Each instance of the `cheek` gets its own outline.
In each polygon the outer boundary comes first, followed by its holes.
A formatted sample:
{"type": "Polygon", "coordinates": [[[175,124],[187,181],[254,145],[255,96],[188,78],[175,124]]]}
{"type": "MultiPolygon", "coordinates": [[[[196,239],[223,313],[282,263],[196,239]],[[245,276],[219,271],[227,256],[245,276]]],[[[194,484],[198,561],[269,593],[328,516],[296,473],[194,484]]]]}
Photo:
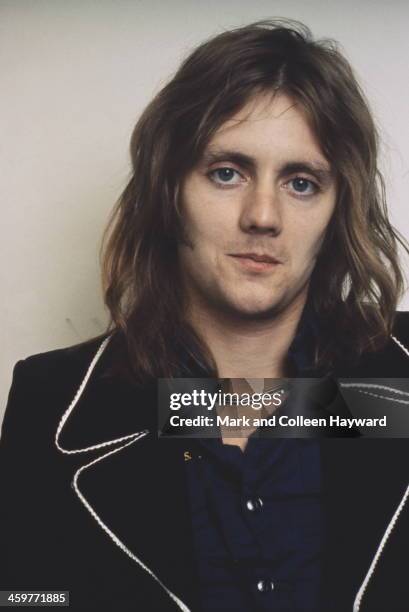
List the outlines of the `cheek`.
{"type": "Polygon", "coordinates": [[[212,248],[219,248],[226,244],[231,236],[234,225],[234,220],[228,213],[227,207],[223,208],[219,203],[215,206],[213,202],[204,199],[196,201],[196,207],[192,201],[190,206],[185,208],[184,213],[184,221],[185,233],[195,248],[200,250],[212,248]]]}
{"type": "Polygon", "coordinates": [[[185,232],[189,239],[191,244],[196,251],[205,251],[212,250],[223,245],[225,241],[226,233],[226,228],[219,222],[211,216],[211,214],[206,213],[205,215],[197,214],[193,217],[186,219],[185,228],[185,232]]]}

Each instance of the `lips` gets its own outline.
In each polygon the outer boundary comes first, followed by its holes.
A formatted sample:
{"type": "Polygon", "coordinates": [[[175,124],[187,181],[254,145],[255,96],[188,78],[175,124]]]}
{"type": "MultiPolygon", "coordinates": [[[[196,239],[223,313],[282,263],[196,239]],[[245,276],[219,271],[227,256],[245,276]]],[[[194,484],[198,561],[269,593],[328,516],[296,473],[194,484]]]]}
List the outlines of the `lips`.
{"type": "Polygon", "coordinates": [[[238,254],[231,254],[231,256],[239,258],[248,259],[252,260],[256,262],[265,263],[276,264],[280,262],[275,258],[266,254],[246,253],[240,253],[238,254]]]}
{"type": "Polygon", "coordinates": [[[276,270],[280,261],[270,255],[259,253],[253,253],[245,253],[229,254],[237,262],[236,264],[244,273],[252,275],[260,275],[269,274],[276,270]]]}

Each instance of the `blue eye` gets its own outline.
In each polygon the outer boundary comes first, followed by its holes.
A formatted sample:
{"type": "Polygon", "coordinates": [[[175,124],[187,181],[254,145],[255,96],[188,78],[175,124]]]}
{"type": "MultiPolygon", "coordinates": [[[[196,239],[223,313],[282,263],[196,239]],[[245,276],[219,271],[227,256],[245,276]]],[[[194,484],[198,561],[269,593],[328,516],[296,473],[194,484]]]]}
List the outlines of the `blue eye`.
{"type": "Polygon", "coordinates": [[[319,186],[311,180],[301,177],[296,177],[290,180],[288,184],[292,184],[292,188],[295,193],[306,196],[316,194],[319,190],[319,186]]]}
{"type": "Polygon", "coordinates": [[[230,167],[222,167],[211,171],[209,175],[212,181],[219,185],[227,184],[232,185],[238,184],[241,180],[241,176],[238,171],[230,167]]]}

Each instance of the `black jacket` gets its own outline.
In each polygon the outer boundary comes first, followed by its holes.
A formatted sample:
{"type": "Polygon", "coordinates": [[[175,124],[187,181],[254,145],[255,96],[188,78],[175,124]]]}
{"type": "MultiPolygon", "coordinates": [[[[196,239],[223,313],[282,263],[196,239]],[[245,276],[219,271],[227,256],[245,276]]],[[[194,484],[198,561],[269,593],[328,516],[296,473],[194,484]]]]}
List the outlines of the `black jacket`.
{"type": "MultiPolygon", "coordinates": [[[[101,341],[95,341],[30,357],[16,364],[0,445],[0,589],[37,590],[70,590],[70,609],[131,610],[144,612],[201,611],[196,598],[193,545],[184,470],[184,454],[194,442],[177,439],[158,439],[153,385],[142,389],[105,373],[114,356],[108,344],[65,424],[60,420],[72,401],[101,341]],[[63,454],[56,446],[56,431],[63,426],[57,441],[61,448],[81,451],[63,454]]],[[[408,439],[326,439],[320,441],[324,471],[324,508],[327,532],[324,562],[325,582],[325,612],[352,612],[355,596],[365,578],[388,525],[393,527],[363,594],[359,612],[407,612],[409,608],[409,502],[403,505],[396,522],[389,524],[409,484],[408,439]]],[[[409,357],[392,339],[383,351],[362,358],[354,368],[344,363],[335,374],[341,378],[408,378],[409,357]]],[[[408,348],[409,344],[409,313],[398,313],[394,335],[408,348]]]]}

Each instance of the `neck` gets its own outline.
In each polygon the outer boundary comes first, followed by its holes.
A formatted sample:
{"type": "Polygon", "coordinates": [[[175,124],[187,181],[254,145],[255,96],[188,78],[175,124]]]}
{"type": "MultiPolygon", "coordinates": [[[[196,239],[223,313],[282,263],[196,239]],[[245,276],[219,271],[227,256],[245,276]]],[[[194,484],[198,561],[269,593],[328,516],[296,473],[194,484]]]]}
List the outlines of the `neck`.
{"type": "Polygon", "coordinates": [[[189,319],[195,330],[207,345],[216,363],[219,378],[250,378],[254,379],[267,378],[281,378],[287,375],[286,368],[287,354],[294,337],[307,297],[303,295],[280,313],[267,320],[248,320],[241,318],[235,318],[219,311],[215,312],[197,305],[191,308],[189,319]]]}

